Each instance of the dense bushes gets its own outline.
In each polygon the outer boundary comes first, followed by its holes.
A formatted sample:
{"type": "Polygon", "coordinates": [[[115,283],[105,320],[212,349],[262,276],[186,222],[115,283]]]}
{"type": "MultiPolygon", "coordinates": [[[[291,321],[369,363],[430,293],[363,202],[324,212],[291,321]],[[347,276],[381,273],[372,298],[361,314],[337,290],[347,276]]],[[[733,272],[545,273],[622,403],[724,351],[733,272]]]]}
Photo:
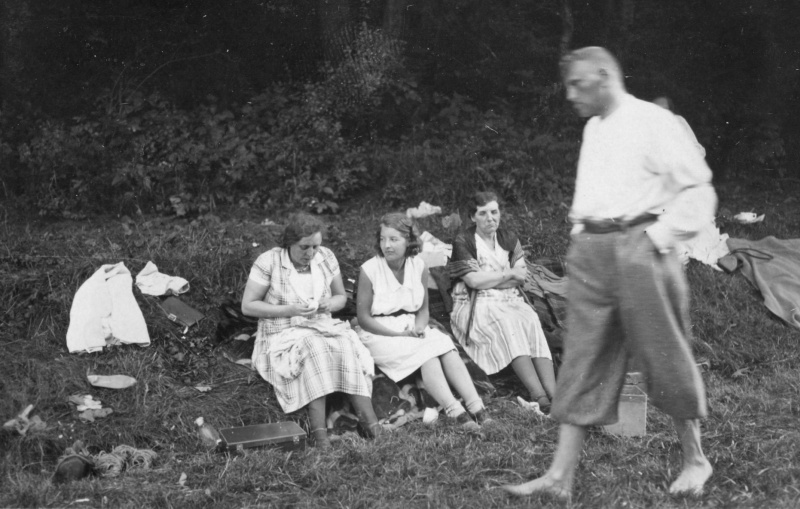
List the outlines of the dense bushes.
{"type": "Polygon", "coordinates": [[[455,200],[477,188],[494,188],[514,201],[529,197],[563,201],[570,178],[562,172],[575,161],[577,134],[575,119],[565,117],[558,87],[542,91],[535,119],[530,111],[518,113],[502,103],[483,112],[462,95],[433,95],[425,118],[416,118],[413,129],[400,130],[400,140],[381,123],[390,114],[394,122],[409,124],[412,109],[423,104],[412,82],[402,69],[399,44],[364,26],[340,65],[325,70],[325,79],[315,83],[274,85],[240,106],[225,109],[213,97],[191,110],[178,109],[156,92],[146,96],[137,90],[121,96],[108,92],[97,101],[92,113],[66,120],[46,120],[36,123],[29,138],[3,148],[5,163],[17,165],[26,182],[24,197],[43,214],[77,214],[102,210],[118,213],[153,210],[180,215],[205,212],[225,203],[271,208],[303,208],[318,212],[336,212],[342,202],[357,191],[380,183],[382,197],[395,205],[420,199],[455,200]]]}
{"type": "Polygon", "coordinates": [[[414,201],[415,196],[447,203],[463,202],[463,198],[478,189],[494,189],[512,202],[526,202],[544,200],[557,204],[569,198],[580,133],[580,121],[564,110],[558,87],[553,87],[550,100],[533,111],[514,112],[503,104],[486,111],[479,110],[463,96],[436,97],[438,112],[420,129],[408,136],[395,148],[375,156],[374,162],[386,175],[382,196],[388,202],[397,205],[414,201]],[[548,120],[531,119],[534,113],[548,120]]]}
{"type": "Polygon", "coordinates": [[[252,204],[279,204],[295,202],[318,208],[352,190],[358,183],[357,175],[365,170],[359,150],[350,146],[340,135],[340,125],[332,118],[309,112],[303,91],[276,86],[235,110],[217,108],[213,101],[189,111],[177,110],[156,94],[146,97],[134,93],[117,112],[97,111],[92,116],[75,118],[70,121],[48,121],[41,123],[33,140],[19,146],[20,160],[38,188],[34,190],[36,205],[45,212],[90,210],[115,204],[118,208],[162,209],[170,206],[179,216],[191,210],[202,212],[220,203],[243,201],[252,204]]]}
{"type": "MultiPolygon", "coordinates": [[[[455,200],[477,188],[493,187],[510,199],[547,198],[557,203],[565,198],[571,176],[563,173],[574,164],[577,138],[541,131],[506,112],[480,111],[460,96],[438,98],[440,109],[424,128],[393,144],[377,138],[356,144],[342,137],[342,121],[319,104],[314,85],[299,89],[277,85],[236,110],[220,109],[212,101],[191,111],[177,110],[156,94],[146,97],[136,94],[113,114],[99,109],[92,116],[40,123],[33,138],[16,146],[19,161],[28,177],[27,198],[42,214],[71,214],[107,210],[117,213],[154,210],[181,215],[208,211],[221,204],[242,204],[267,208],[300,207],[319,212],[336,212],[342,200],[352,197],[355,191],[380,183],[380,192],[387,201],[399,205],[419,198],[455,200]]],[[[6,155],[12,155],[12,147],[5,146],[6,155]]]]}
{"type": "MultiPolygon", "coordinates": [[[[135,90],[122,100],[100,99],[93,114],[65,120],[39,122],[30,140],[19,144],[17,161],[26,177],[28,198],[44,213],[71,213],[102,208],[171,210],[179,215],[210,210],[220,203],[236,203],[273,207],[302,207],[318,212],[337,211],[339,201],[368,183],[364,147],[353,144],[342,135],[343,123],[376,106],[381,93],[389,88],[391,69],[399,64],[396,45],[365,27],[355,41],[352,53],[337,68],[326,70],[326,79],[316,83],[286,85],[277,83],[237,108],[220,108],[213,97],[191,111],[177,109],[156,93],[146,97],[135,90]]],[[[6,157],[14,151],[5,146],[6,157]]]]}
{"type": "Polygon", "coordinates": [[[422,199],[455,201],[477,187],[493,187],[511,201],[545,200],[557,205],[568,200],[581,123],[566,109],[558,82],[557,61],[562,47],[599,43],[613,49],[623,62],[630,91],[641,98],[670,95],[698,134],[717,177],[759,174],[766,177],[795,177],[800,159],[797,64],[800,60],[790,21],[799,7],[785,0],[760,8],[738,0],[721,9],[713,2],[605,2],[603,6],[564,2],[504,2],[452,1],[416,4],[390,1],[266,1],[131,3],[46,2],[37,0],[0,3],[0,39],[5,50],[0,70],[0,197],[18,197],[44,214],[153,211],[180,214],[200,213],[226,203],[270,208],[301,207],[317,212],[335,212],[345,200],[369,189],[394,206],[422,199]]]}

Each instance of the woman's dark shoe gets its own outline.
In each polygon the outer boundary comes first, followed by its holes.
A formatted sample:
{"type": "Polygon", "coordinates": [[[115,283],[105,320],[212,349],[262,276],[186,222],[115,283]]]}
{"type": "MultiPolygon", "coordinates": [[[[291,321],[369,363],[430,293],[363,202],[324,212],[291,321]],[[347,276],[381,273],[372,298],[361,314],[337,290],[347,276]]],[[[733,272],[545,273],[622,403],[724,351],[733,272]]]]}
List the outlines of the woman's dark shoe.
{"type": "Polygon", "coordinates": [[[373,440],[377,438],[381,435],[383,430],[380,424],[377,422],[370,424],[359,422],[356,429],[359,435],[364,439],[373,440]]]}
{"type": "Polygon", "coordinates": [[[84,478],[95,473],[95,462],[82,442],[79,440],[74,443],[72,447],[66,449],[63,456],[59,460],[54,473],[53,478],[53,483],[64,483],[84,478]]]}
{"type": "Polygon", "coordinates": [[[481,409],[474,414],[472,414],[473,419],[481,426],[490,425],[495,422],[485,408],[481,409]]]}
{"type": "Polygon", "coordinates": [[[482,427],[470,417],[469,413],[465,411],[454,419],[456,423],[461,429],[465,431],[470,432],[480,433],[482,427]]]}
{"type": "Polygon", "coordinates": [[[328,437],[327,429],[323,428],[319,428],[311,431],[313,442],[313,446],[322,449],[326,449],[331,447],[331,443],[328,437]]]}
{"type": "Polygon", "coordinates": [[[551,403],[550,399],[546,396],[540,396],[534,400],[539,404],[540,409],[545,415],[549,415],[551,410],[551,403]]]}

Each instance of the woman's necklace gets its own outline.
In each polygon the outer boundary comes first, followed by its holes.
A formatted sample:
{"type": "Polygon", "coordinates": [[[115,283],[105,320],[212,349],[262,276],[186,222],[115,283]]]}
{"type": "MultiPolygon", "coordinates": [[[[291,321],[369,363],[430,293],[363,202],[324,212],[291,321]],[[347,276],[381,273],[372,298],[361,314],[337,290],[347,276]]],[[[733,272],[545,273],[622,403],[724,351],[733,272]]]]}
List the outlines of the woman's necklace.
{"type": "Polygon", "coordinates": [[[306,265],[301,265],[297,263],[292,260],[293,265],[297,272],[300,273],[304,273],[309,271],[310,269],[310,264],[306,265]]]}

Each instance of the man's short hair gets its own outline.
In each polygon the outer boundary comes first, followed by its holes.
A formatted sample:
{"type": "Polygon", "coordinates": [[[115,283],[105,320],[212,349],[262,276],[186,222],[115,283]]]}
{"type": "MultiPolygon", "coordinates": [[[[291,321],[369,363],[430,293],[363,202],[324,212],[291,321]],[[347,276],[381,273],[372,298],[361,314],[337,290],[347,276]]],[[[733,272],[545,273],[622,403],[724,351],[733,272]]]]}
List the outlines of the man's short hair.
{"type": "Polygon", "coordinates": [[[566,54],[560,60],[560,68],[563,79],[566,75],[572,63],[579,61],[586,61],[595,64],[600,69],[605,69],[609,75],[616,76],[621,82],[623,77],[621,67],[618,61],[609,51],[601,47],[594,46],[590,47],[586,47],[574,50],[566,54]]]}

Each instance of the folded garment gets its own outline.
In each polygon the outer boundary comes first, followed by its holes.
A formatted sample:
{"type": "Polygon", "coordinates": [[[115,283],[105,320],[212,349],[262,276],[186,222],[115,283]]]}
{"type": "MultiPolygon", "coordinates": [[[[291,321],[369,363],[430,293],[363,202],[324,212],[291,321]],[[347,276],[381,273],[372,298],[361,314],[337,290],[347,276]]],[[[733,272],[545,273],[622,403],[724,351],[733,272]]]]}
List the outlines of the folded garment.
{"type": "Polygon", "coordinates": [[[453,248],[452,244],[445,243],[431,234],[427,231],[423,231],[420,235],[419,239],[422,243],[421,250],[423,252],[433,252],[442,253],[447,258],[451,258],[453,248]]]}
{"type": "Polygon", "coordinates": [[[71,353],[78,351],[99,351],[106,346],[119,343],[149,345],[150,340],[145,320],[133,294],[131,273],[122,262],[114,265],[103,265],[76,291],[70,312],[70,321],[66,337],[68,349],[71,353]]]}
{"type": "Polygon", "coordinates": [[[167,275],[159,272],[157,266],[151,261],[149,261],[136,277],[136,285],[144,295],[160,296],[168,294],[177,295],[187,292],[189,289],[189,284],[187,280],[180,277],[167,275]]]}

